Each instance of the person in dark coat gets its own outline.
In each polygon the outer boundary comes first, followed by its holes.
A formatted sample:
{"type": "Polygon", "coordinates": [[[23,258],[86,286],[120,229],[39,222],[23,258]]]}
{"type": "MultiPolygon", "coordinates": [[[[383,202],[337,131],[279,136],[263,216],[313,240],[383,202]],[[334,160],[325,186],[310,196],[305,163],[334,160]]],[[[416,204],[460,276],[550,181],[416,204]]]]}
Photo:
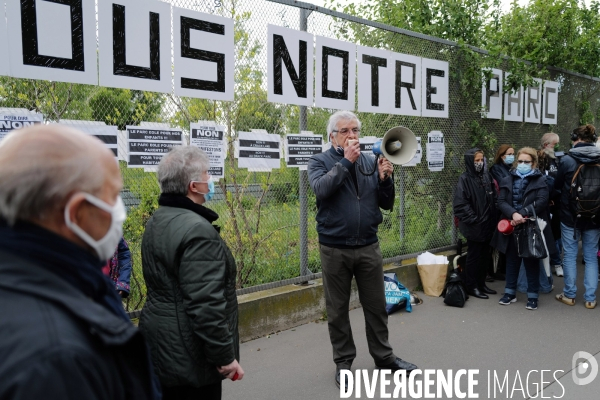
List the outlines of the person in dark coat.
{"type": "Polygon", "coordinates": [[[219,234],[219,228],[211,224],[218,219],[218,214],[203,205],[214,196],[214,184],[208,173],[209,157],[196,146],[177,146],[164,156],[158,167],[158,178],[161,189],[159,207],[147,223],[142,242],[142,266],[147,289],[147,299],[140,318],[140,328],[149,341],[153,361],[162,386],[164,399],[221,399],[223,379],[239,380],[245,373],[239,363],[238,306],[236,292],[236,265],[232,253],[219,234]]]}
{"type": "Polygon", "coordinates": [[[38,125],[11,132],[0,144],[0,297],[0,400],[80,400],[107,400],[160,399],[160,391],[154,378],[149,353],[143,336],[129,319],[109,278],[103,274],[102,267],[115,250],[121,235],[126,212],[119,194],[122,186],[120,172],[113,153],[94,137],[59,125],[38,125]]]}
{"type": "Polygon", "coordinates": [[[555,245],[557,249],[557,253],[555,257],[550,260],[551,265],[554,266],[554,272],[559,277],[564,276],[562,262],[560,255],[562,252],[562,246],[560,224],[560,188],[555,187],[555,181],[557,177],[559,162],[559,153],[558,151],[560,138],[556,133],[548,132],[543,135],[540,141],[540,147],[538,151],[539,165],[538,169],[549,178],[552,183],[553,190],[550,192],[549,211],[551,215],[551,219],[550,223],[553,235],[555,239],[555,245]]]}
{"type": "MultiPolygon", "coordinates": [[[[515,149],[511,145],[505,144],[501,144],[494,158],[494,163],[490,169],[490,173],[496,182],[497,191],[499,189],[499,184],[502,179],[510,175],[510,170],[514,162],[515,149]]],[[[496,250],[498,257],[497,267],[495,274],[492,267],[489,272],[493,279],[505,280],[506,266],[506,258],[504,254],[496,250]]]]}
{"type": "Polygon", "coordinates": [[[510,175],[510,170],[512,167],[514,160],[515,151],[513,147],[507,144],[501,144],[494,158],[494,162],[490,169],[490,173],[496,181],[498,185],[502,179],[510,175]]]}
{"type": "MultiPolygon", "coordinates": [[[[501,180],[500,185],[500,194],[498,200],[498,207],[504,217],[509,220],[515,227],[526,222],[526,217],[533,217],[534,211],[538,218],[548,221],[548,214],[547,210],[549,194],[548,186],[544,177],[537,167],[537,153],[535,149],[526,147],[519,150],[517,154],[517,167],[511,170],[511,175],[501,180]]],[[[527,292],[528,300],[526,308],[530,310],[538,309],[540,263],[538,259],[518,257],[515,235],[503,235],[496,230],[491,244],[506,255],[506,277],[505,292],[499,303],[503,305],[508,305],[516,301],[517,282],[520,265],[524,262],[527,275],[528,287],[527,292]]],[[[554,241],[549,224],[544,228],[545,243],[554,243],[554,241]]],[[[556,252],[555,246],[548,246],[549,253],[556,252]]]]}
{"type": "Polygon", "coordinates": [[[562,240],[564,248],[564,289],[562,293],[556,295],[556,299],[568,305],[574,306],[577,289],[576,285],[577,271],[577,265],[576,260],[579,249],[579,240],[581,240],[583,256],[585,262],[584,285],[585,290],[584,295],[585,307],[589,309],[595,308],[597,304],[596,295],[598,284],[598,262],[597,255],[600,236],[600,224],[590,219],[582,218],[576,218],[571,211],[570,196],[571,184],[577,168],[582,164],[600,164],[600,149],[595,146],[597,139],[595,127],[589,124],[575,129],[571,136],[574,146],[567,155],[562,157],[557,175],[556,186],[561,189],[560,218],[561,222],[562,240]]]}
{"type": "Polygon", "coordinates": [[[497,223],[496,218],[496,192],[490,175],[485,167],[484,154],[480,149],[474,148],[467,151],[464,156],[466,171],[459,178],[455,193],[453,204],[454,215],[459,219],[459,230],[467,240],[468,249],[466,262],[465,283],[468,293],[474,297],[488,299],[487,294],[496,294],[496,292],[485,285],[485,280],[490,251],[489,243],[497,223]]]}
{"type": "Polygon", "coordinates": [[[132,270],[132,263],[131,252],[128,244],[124,238],[121,239],[113,255],[109,260],[107,264],[104,268],[104,271],[114,283],[115,289],[122,298],[128,298],[130,291],[130,281],[132,270]]]}

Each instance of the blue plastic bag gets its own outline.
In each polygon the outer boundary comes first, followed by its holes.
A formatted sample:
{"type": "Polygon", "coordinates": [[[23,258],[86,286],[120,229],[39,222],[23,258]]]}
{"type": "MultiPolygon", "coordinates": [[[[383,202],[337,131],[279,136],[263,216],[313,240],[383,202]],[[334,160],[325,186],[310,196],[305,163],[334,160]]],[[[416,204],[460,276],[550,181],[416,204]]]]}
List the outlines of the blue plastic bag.
{"type": "Polygon", "coordinates": [[[384,282],[386,302],[386,313],[389,315],[405,307],[407,312],[412,312],[411,298],[409,290],[404,287],[399,281],[395,273],[384,273],[384,282]]]}

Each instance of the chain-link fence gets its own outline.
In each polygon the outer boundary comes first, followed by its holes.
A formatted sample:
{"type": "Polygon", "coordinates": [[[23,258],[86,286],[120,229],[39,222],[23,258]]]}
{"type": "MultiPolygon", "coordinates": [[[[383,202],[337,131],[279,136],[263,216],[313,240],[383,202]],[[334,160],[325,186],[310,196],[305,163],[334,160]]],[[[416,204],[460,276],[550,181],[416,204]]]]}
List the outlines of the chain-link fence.
{"type": "MultiPolygon", "coordinates": [[[[171,0],[175,6],[235,19],[235,101],[227,102],[187,98],[141,91],[33,80],[0,78],[0,106],[25,108],[43,113],[47,121],[72,120],[101,121],[124,130],[125,126],[152,123],[181,128],[188,135],[191,124],[201,120],[214,121],[226,127],[229,149],[224,178],[219,181],[214,200],[208,205],[220,215],[221,234],[233,252],[238,265],[238,287],[243,288],[303,276],[310,278],[320,271],[317,234],[315,224],[316,204],[314,195],[308,186],[305,172],[289,167],[282,160],[281,168],[266,172],[252,172],[238,168],[232,151],[237,132],[258,129],[281,135],[307,130],[325,136],[326,123],[333,110],[311,107],[306,108],[267,102],[267,25],[272,24],[358,44],[449,62],[449,119],[366,113],[357,113],[362,122],[362,135],[382,136],[389,128],[401,125],[409,128],[418,136],[426,139],[428,131],[444,132],[446,150],[445,167],[441,172],[431,172],[424,161],[413,167],[395,167],[396,203],[394,210],[385,214],[379,232],[382,254],[388,259],[420,251],[447,246],[456,242],[458,234],[453,224],[451,203],[457,177],[463,171],[462,154],[476,142],[488,151],[487,158],[491,159],[499,144],[509,143],[518,148],[525,145],[537,147],[542,133],[552,130],[561,136],[563,149],[568,146],[568,133],[583,120],[592,122],[600,117],[600,80],[551,69],[551,79],[559,82],[558,126],[481,119],[479,93],[465,91],[465,81],[472,79],[466,68],[470,57],[486,57],[482,52],[469,53],[449,42],[384,26],[290,0],[171,0]]],[[[126,161],[120,161],[124,185],[123,197],[129,210],[124,233],[133,254],[132,292],[127,305],[129,310],[141,309],[145,295],[140,249],[145,223],[157,207],[159,191],[155,173],[126,167],[126,161]]]]}

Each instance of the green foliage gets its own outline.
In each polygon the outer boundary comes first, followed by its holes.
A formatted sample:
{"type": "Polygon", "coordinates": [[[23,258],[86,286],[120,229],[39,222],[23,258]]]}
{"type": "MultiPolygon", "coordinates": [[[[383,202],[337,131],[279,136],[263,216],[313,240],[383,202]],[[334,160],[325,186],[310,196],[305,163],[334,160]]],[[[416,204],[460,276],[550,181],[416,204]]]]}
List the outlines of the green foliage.
{"type": "Polygon", "coordinates": [[[109,125],[117,125],[120,130],[124,130],[127,125],[138,125],[143,121],[147,121],[160,122],[161,111],[164,101],[163,95],[151,92],[146,92],[135,90],[110,88],[102,87],[92,96],[89,102],[92,109],[92,119],[98,121],[102,121],[109,125]]]}
{"type": "Polygon", "coordinates": [[[472,120],[469,125],[469,138],[471,143],[471,147],[477,147],[484,151],[485,156],[489,159],[493,157],[495,153],[494,149],[496,148],[497,144],[497,140],[496,135],[492,132],[488,132],[486,128],[480,125],[478,121],[472,120]]]}

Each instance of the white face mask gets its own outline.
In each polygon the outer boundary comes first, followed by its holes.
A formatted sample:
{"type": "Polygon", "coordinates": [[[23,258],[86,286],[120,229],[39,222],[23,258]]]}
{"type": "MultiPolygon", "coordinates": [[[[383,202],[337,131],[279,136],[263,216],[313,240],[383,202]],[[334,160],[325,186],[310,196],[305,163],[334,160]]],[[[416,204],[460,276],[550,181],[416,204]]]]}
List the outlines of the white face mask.
{"type": "Polygon", "coordinates": [[[83,193],[87,201],[104,211],[111,213],[111,224],[105,236],[99,240],[95,240],[85,231],[70,220],[69,216],[70,200],[65,208],[64,216],[67,227],[77,235],[81,239],[95,250],[100,260],[105,261],[112,257],[122,236],[122,230],[123,224],[126,218],[126,212],[124,204],[120,196],[118,196],[115,205],[111,206],[103,201],[92,195],[87,193],[83,193]]]}

